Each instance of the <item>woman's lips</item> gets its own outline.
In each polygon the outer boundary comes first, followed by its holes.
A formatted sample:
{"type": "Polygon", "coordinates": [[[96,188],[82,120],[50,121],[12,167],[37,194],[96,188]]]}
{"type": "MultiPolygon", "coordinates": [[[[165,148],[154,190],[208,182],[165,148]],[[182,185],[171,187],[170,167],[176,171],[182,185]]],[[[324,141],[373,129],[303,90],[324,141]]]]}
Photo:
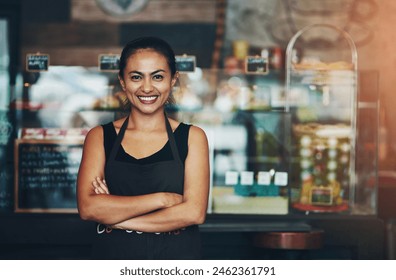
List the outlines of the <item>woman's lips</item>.
{"type": "Polygon", "coordinates": [[[157,100],[158,96],[157,95],[155,96],[138,96],[138,100],[139,99],[141,103],[146,104],[151,104],[155,102],[157,100]]]}

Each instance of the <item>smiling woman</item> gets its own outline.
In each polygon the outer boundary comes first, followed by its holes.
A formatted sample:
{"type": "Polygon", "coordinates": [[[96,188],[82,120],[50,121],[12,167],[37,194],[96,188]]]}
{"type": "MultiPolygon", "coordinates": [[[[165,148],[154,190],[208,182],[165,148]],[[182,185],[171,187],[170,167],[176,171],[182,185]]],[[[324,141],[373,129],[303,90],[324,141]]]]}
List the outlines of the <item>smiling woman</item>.
{"type": "Polygon", "coordinates": [[[154,110],[161,109],[167,101],[170,95],[171,90],[175,83],[178,77],[178,73],[171,71],[166,59],[163,55],[151,49],[143,49],[131,55],[128,60],[128,63],[124,69],[120,70],[119,78],[121,85],[127,96],[128,100],[135,109],[144,112],[151,112],[154,110]],[[152,106],[141,106],[143,105],[154,105],[152,106]]]}
{"type": "Polygon", "coordinates": [[[124,48],[120,58],[119,81],[130,105],[130,113],[128,117],[91,129],[86,138],[78,178],[78,207],[81,219],[97,221],[97,233],[93,251],[93,258],[107,259],[200,259],[200,238],[197,224],[204,223],[208,200],[209,174],[208,146],[206,136],[202,129],[169,119],[164,112],[164,106],[178,77],[173,50],[164,40],[152,37],[144,37],[129,42],[124,48]]]}

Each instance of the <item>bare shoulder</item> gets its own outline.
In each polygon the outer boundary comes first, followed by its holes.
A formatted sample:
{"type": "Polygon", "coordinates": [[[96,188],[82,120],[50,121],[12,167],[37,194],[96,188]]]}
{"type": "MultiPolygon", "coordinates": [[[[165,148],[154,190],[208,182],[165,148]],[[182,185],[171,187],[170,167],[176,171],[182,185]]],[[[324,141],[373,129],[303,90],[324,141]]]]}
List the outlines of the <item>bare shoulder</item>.
{"type": "Polygon", "coordinates": [[[96,127],[91,128],[88,133],[87,136],[91,137],[96,136],[103,136],[103,130],[102,126],[94,126],[96,127]]]}
{"type": "Polygon", "coordinates": [[[85,145],[94,145],[98,143],[102,143],[103,141],[103,130],[101,126],[97,126],[93,128],[87,133],[87,135],[85,139],[85,145]]]}
{"type": "Polygon", "coordinates": [[[189,133],[189,145],[193,143],[194,144],[199,144],[207,146],[207,138],[206,134],[203,129],[197,126],[193,125],[191,125],[189,133]]]}

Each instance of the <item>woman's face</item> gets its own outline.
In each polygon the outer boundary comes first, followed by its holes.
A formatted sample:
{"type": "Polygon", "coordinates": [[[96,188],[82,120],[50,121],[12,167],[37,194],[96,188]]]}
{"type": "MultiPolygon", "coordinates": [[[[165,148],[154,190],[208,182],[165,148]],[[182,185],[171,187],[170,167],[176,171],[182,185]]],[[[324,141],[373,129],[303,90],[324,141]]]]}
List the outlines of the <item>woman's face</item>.
{"type": "Polygon", "coordinates": [[[177,78],[177,73],[173,78],[166,59],[162,54],[150,49],[143,49],[139,50],[128,58],[124,72],[123,77],[119,77],[121,85],[123,88],[134,110],[138,110],[145,114],[150,114],[162,109],[168,98],[177,78]]]}

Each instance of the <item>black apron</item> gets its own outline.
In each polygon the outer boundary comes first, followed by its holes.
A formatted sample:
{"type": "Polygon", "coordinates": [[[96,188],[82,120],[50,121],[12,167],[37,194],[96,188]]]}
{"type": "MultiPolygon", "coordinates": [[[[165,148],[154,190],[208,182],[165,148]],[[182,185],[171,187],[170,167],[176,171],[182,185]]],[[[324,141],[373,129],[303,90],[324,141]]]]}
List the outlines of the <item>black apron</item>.
{"type": "MultiPolygon", "coordinates": [[[[93,258],[98,259],[199,259],[201,246],[198,226],[195,225],[169,232],[155,233],[146,233],[134,231],[118,230],[112,229],[98,223],[96,231],[96,236],[93,248],[93,258]]],[[[116,195],[134,196],[154,193],[159,192],[170,192],[177,193],[182,195],[184,186],[184,165],[180,158],[172,130],[167,118],[165,115],[167,135],[172,152],[173,159],[168,161],[164,161],[148,164],[144,164],[125,162],[116,160],[116,156],[119,149],[128,124],[129,117],[127,117],[121,128],[113,145],[109,158],[106,163],[105,170],[105,179],[111,194],[116,195]]]]}

